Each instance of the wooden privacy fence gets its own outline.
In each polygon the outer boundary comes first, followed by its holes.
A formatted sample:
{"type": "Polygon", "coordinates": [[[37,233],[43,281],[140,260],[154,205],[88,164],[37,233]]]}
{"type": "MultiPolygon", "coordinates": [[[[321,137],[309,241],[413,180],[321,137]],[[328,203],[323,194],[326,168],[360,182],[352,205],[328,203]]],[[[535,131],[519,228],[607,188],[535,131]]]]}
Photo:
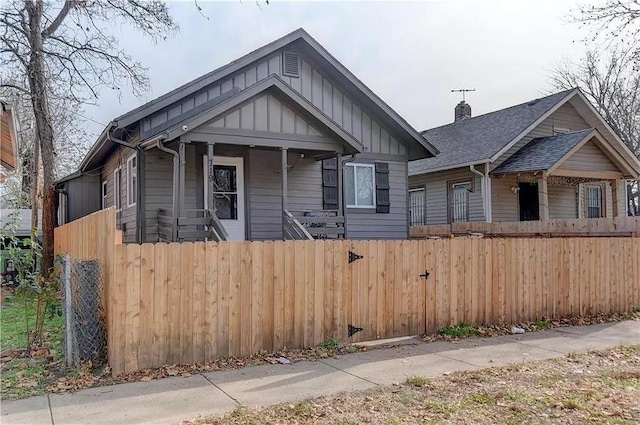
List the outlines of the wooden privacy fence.
{"type": "Polygon", "coordinates": [[[574,219],[557,219],[545,221],[493,222],[463,222],[447,224],[419,226],[412,226],[410,230],[410,237],[417,239],[434,236],[467,235],[471,233],[481,233],[490,236],[504,236],[508,237],[519,236],[545,236],[549,237],[602,236],[640,236],[640,217],[616,217],[612,218],[574,219]]]}
{"type": "Polygon", "coordinates": [[[101,264],[101,277],[104,284],[112,279],[114,253],[116,245],[122,243],[122,232],[116,229],[116,211],[114,206],[94,213],[54,229],[54,252],[55,256],[68,254],[74,260],[90,260],[99,259],[101,264]]]}
{"type": "Polygon", "coordinates": [[[199,362],[226,356],[248,355],[263,350],[313,346],[328,338],[348,339],[348,325],[363,329],[352,337],[356,341],[424,333],[461,322],[495,324],[566,316],[628,311],[640,306],[640,238],[489,239],[458,238],[442,240],[385,241],[300,241],[145,244],[115,246],[114,277],[108,281],[108,352],[110,364],[115,374],[166,364],[199,362]]]}

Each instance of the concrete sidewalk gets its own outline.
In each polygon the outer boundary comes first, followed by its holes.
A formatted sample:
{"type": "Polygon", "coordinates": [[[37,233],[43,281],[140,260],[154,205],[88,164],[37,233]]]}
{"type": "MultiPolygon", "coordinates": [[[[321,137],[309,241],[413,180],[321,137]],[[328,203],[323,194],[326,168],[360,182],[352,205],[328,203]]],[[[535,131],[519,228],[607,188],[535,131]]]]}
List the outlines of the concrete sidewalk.
{"type": "Polygon", "coordinates": [[[177,424],[188,418],[224,413],[240,404],[251,406],[268,405],[346,391],[360,390],[404,381],[407,376],[416,375],[434,377],[449,372],[474,369],[560,357],[570,352],[578,353],[623,345],[640,344],[640,324],[637,320],[591,326],[558,328],[541,332],[490,338],[469,339],[456,343],[445,342],[423,343],[416,339],[404,340],[400,346],[367,351],[314,362],[301,362],[288,365],[263,365],[234,370],[198,374],[185,378],[171,378],[88,389],[71,394],[55,394],[16,401],[2,401],[0,423],[5,424],[136,424],[140,423],[177,424]]]}

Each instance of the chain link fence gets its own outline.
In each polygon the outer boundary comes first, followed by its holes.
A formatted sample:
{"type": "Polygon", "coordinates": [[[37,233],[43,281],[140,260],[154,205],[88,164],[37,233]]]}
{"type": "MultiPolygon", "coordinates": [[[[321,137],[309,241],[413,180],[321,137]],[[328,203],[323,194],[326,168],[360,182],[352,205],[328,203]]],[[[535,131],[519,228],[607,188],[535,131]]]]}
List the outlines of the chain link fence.
{"type": "Polygon", "coordinates": [[[65,321],[65,358],[68,365],[77,368],[82,364],[89,361],[93,367],[101,366],[106,362],[107,346],[107,340],[103,294],[104,294],[104,282],[102,281],[100,263],[96,260],[71,260],[69,256],[65,257],[63,297],[64,301],[63,305],[65,321]]]}

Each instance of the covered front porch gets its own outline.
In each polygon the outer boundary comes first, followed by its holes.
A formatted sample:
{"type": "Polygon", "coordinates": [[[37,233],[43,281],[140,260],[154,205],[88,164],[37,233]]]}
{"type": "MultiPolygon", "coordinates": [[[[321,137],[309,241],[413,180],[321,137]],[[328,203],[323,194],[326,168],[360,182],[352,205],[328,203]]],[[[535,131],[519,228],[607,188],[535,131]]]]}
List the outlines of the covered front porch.
{"type": "Polygon", "coordinates": [[[625,179],[633,176],[634,172],[626,161],[604,141],[596,129],[587,129],[582,131],[535,139],[503,163],[490,172],[493,200],[493,221],[547,221],[555,219],[590,219],[622,216],[626,215],[625,200],[625,179]]]}
{"type": "Polygon", "coordinates": [[[147,240],[180,241],[221,240],[263,240],[341,238],[346,234],[342,195],[342,174],[339,170],[343,155],[353,155],[364,151],[362,144],[278,78],[272,76],[239,92],[232,93],[210,108],[186,120],[172,124],[161,134],[142,143],[150,158],[147,162],[151,168],[160,163],[166,168],[164,173],[145,172],[147,182],[140,185],[152,191],[158,186],[158,197],[147,194],[146,223],[157,230],[147,231],[147,240]],[[173,181],[167,181],[170,160],[173,181]],[[164,158],[154,160],[153,155],[164,158]]]}
{"type": "MultiPolygon", "coordinates": [[[[337,173],[337,163],[342,160],[342,153],[314,151],[288,147],[241,146],[224,143],[204,142],[177,142],[178,161],[181,165],[177,173],[177,202],[170,206],[163,205],[149,213],[156,215],[157,234],[148,231],[148,240],[155,238],[162,241],[245,240],[267,240],[333,238],[343,238],[345,233],[345,222],[342,204],[342,173],[337,173]],[[330,192],[338,195],[333,204],[328,204],[328,198],[322,195],[331,187],[335,188],[330,192]],[[334,173],[328,174],[327,168],[335,169],[334,173]],[[336,181],[326,181],[334,176],[336,181]]],[[[156,163],[161,156],[159,151],[149,153],[156,163]]],[[[146,198],[153,201],[152,195],[146,198]]],[[[148,190],[154,190],[147,184],[148,190]]]]}

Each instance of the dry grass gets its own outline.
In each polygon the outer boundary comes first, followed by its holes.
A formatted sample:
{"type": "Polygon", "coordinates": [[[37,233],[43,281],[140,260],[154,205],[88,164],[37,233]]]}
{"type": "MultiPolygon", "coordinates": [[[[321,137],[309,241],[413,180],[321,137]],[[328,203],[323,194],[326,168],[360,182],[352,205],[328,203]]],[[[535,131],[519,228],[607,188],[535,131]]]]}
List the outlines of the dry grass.
{"type": "Polygon", "coordinates": [[[440,423],[458,424],[587,423],[629,424],[640,423],[640,345],[578,355],[569,355],[559,359],[467,372],[460,372],[432,380],[413,377],[404,384],[361,392],[319,398],[260,409],[239,408],[223,417],[200,418],[189,422],[195,424],[245,425],[250,424],[407,424],[440,423]]]}

